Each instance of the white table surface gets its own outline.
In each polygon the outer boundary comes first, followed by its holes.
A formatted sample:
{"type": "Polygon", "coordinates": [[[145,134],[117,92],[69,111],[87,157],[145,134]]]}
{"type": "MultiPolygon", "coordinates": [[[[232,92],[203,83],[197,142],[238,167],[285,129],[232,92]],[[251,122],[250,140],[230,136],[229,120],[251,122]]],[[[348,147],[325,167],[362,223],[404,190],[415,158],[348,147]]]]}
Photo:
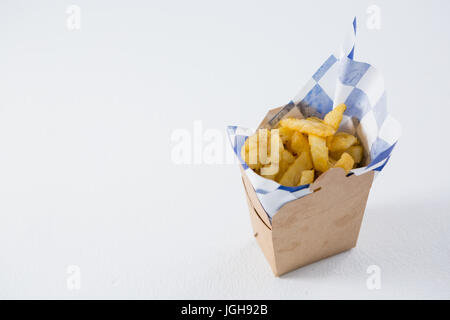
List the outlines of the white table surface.
{"type": "Polygon", "coordinates": [[[1,1],[0,13],[0,298],[53,298],[70,299],[93,298],[249,298],[291,299],[344,298],[450,298],[450,176],[449,172],[450,104],[450,42],[449,1],[130,1],[74,1],[81,10],[81,29],[69,31],[66,25],[68,1],[1,1]],[[253,236],[237,164],[174,164],[171,155],[174,145],[170,135],[182,128],[193,134],[194,121],[200,121],[204,129],[221,130],[224,149],[228,150],[224,129],[229,124],[255,127],[267,109],[287,103],[341,41],[354,15],[360,18],[355,58],[375,65],[383,72],[388,92],[388,109],[403,124],[403,135],[390,160],[371,190],[357,248],[275,279],[253,236]],[[381,9],[381,30],[367,29],[367,9],[373,3],[381,9]],[[369,265],[380,266],[380,290],[369,290],[366,285],[369,265]],[[73,285],[74,275],[80,287],[73,285]]]}

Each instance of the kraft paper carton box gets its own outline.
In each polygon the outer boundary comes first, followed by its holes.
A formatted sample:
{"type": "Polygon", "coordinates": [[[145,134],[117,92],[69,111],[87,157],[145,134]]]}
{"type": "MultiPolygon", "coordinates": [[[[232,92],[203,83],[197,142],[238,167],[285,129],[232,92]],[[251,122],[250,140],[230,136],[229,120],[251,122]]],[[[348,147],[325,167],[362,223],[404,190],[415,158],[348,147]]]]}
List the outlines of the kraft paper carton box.
{"type": "MultiPolygon", "coordinates": [[[[313,193],[284,205],[274,216],[271,223],[247,176],[241,166],[242,178],[247,199],[254,236],[262,250],[275,275],[279,276],[300,267],[350,249],[356,246],[359,232],[368,196],[374,176],[373,170],[359,176],[353,175],[346,177],[345,171],[340,168],[330,169],[319,177],[312,185],[313,193]]],[[[263,127],[281,108],[270,111],[259,127],[263,127]]]]}

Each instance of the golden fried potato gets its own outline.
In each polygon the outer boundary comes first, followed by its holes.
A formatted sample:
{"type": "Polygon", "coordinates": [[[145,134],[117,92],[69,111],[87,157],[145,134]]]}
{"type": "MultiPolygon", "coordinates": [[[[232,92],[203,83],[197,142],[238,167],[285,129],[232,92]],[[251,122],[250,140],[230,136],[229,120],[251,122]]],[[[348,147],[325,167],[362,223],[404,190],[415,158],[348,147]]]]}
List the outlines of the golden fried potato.
{"type": "Polygon", "coordinates": [[[353,168],[354,162],[353,158],[348,153],[344,152],[341,157],[336,163],[334,167],[340,167],[344,169],[347,172],[353,168]]]}
{"type": "Polygon", "coordinates": [[[281,185],[288,186],[297,186],[300,180],[301,176],[303,170],[308,170],[312,169],[312,163],[311,156],[309,152],[302,152],[287,170],[282,177],[279,182],[281,185]]]}
{"type": "Polygon", "coordinates": [[[329,158],[334,160],[334,162],[338,161],[335,159],[340,159],[341,155],[346,151],[336,151],[334,152],[329,152],[329,158]]]}
{"type": "MultiPolygon", "coordinates": [[[[262,176],[273,180],[278,173],[279,172],[280,164],[281,159],[280,152],[284,151],[282,142],[280,138],[277,130],[272,130],[270,138],[270,152],[268,155],[268,159],[271,163],[265,165],[260,169],[260,173],[262,176]]],[[[268,152],[267,150],[263,150],[259,157],[263,157],[264,152],[268,152]]]]}
{"type": "Polygon", "coordinates": [[[285,127],[280,127],[278,128],[280,137],[284,145],[288,144],[291,139],[292,136],[294,132],[292,129],[285,127]]]}
{"type": "Polygon", "coordinates": [[[259,129],[257,133],[258,137],[257,152],[258,163],[259,162],[263,165],[269,164],[270,163],[270,159],[269,155],[270,151],[270,139],[271,131],[266,129],[259,129]]]}
{"type": "Polygon", "coordinates": [[[252,169],[258,174],[286,186],[298,186],[312,183],[324,172],[333,167],[341,167],[347,172],[358,165],[363,159],[364,150],[355,136],[344,132],[336,132],[346,108],[345,104],[341,104],[327,114],[324,120],[314,117],[305,119],[287,118],[281,120],[277,129],[261,129],[247,139],[241,150],[241,155],[248,165],[252,169]]]}
{"type": "Polygon", "coordinates": [[[279,170],[279,167],[273,165],[275,164],[272,163],[267,165],[266,165],[261,168],[259,174],[260,175],[266,179],[275,180],[275,178],[279,170]],[[275,166],[276,170],[273,169],[275,166]],[[266,170],[268,171],[263,171],[266,170]]]}
{"type": "Polygon", "coordinates": [[[333,137],[329,146],[330,153],[331,152],[345,151],[346,150],[353,145],[355,145],[358,141],[356,137],[348,133],[344,132],[337,132],[333,137]]]}
{"type": "Polygon", "coordinates": [[[295,161],[295,157],[287,150],[283,150],[281,154],[281,159],[279,165],[279,170],[277,174],[273,180],[277,181],[278,182],[292,163],[295,161]]]}
{"type": "Polygon", "coordinates": [[[323,121],[327,124],[334,128],[336,130],[338,129],[343,117],[343,113],[344,113],[346,109],[346,105],[345,104],[341,104],[337,106],[332,110],[326,114],[323,121]]]}
{"type": "Polygon", "coordinates": [[[362,161],[363,155],[363,149],[361,145],[355,145],[353,146],[352,146],[348,149],[345,152],[352,156],[352,157],[354,160],[354,164],[357,165],[362,161]]]}
{"type": "Polygon", "coordinates": [[[255,134],[249,137],[245,142],[241,150],[241,155],[243,159],[252,170],[257,170],[266,165],[270,165],[272,160],[278,163],[279,156],[283,149],[284,149],[282,141],[279,135],[279,131],[276,129],[272,130],[264,129],[259,129],[255,134]],[[272,151],[272,146],[276,149],[272,151]]]}
{"type": "Polygon", "coordinates": [[[311,153],[312,159],[314,165],[314,169],[320,172],[325,172],[328,168],[328,149],[326,145],[326,139],[322,137],[317,136],[310,134],[308,138],[310,146],[311,153]]]}
{"type": "Polygon", "coordinates": [[[326,137],[326,142],[327,148],[330,148],[331,143],[334,137],[334,136],[335,135],[326,137]]]}
{"type": "Polygon", "coordinates": [[[360,145],[354,145],[347,149],[348,150],[342,151],[331,152],[330,151],[329,156],[334,159],[340,159],[341,155],[345,152],[351,155],[355,162],[354,167],[362,161],[363,155],[363,147],[360,145]]]}
{"type": "Polygon", "coordinates": [[[287,118],[280,121],[280,127],[284,127],[301,132],[301,133],[312,134],[321,137],[325,137],[330,136],[334,134],[336,130],[332,127],[330,125],[326,124],[321,120],[317,118],[299,119],[291,118],[287,118]]]}
{"type": "Polygon", "coordinates": [[[255,135],[248,137],[241,149],[241,156],[242,158],[250,168],[254,170],[258,170],[261,166],[261,164],[258,160],[258,137],[255,133],[255,135]]]}
{"type": "Polygon", "coordinates": [[[302,171],[301,177],[298,186],[309,184],[313,183],[314,181],[314,169],[310,169],[312,170],[306,170],[302,171]]]}
{"type": "Polygon", "coordinates": [[[250,148],[255,147],[256,149],[258,142],[259,144],[259,137],[264,135],[268,138],[267,139],[269,138],[271,134],[271,130],[267,129],[260,129],[251,136],[248,137],[245,142],[244,147],[245,145],[245,150],[249,152],[250,148]]]}
{"type": "Polygon", "coordinates": [[[323,120],[317,117],[313,116],[306,118],[311,121],[319,122],[323,122],[323,120]]]}
{"type": "Polygon", "coordinates": [[[307,137],[303,134],[297,131],[295,131],[292,135],[291,139],[290,144],[288,144],[290,151],[298,155],[305,151],[309,151],[310,148],[309,145],[307,137]]]}

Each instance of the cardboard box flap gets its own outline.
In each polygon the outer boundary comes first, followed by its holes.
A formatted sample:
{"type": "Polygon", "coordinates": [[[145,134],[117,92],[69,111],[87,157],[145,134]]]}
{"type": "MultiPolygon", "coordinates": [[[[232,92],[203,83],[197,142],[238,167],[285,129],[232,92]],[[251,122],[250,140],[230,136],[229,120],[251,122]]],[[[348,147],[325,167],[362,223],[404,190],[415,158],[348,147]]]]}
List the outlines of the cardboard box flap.
{"type": "Polygon", "coordinates": [[[313,191],[313,193],[301,198],[305,200],[302,207],[295,205],[296,201],[286,203],[272,219],[272,228],[282,227],[286,224],[290,226],[292,221],[297,219],[296,215],[300,215],[309,216],[315,213],[315,209],[319,209],[320,213],[329,210],[338,210],[337,206],[343,203],[352,202],[352,199],[367,198],[371,186],[373,181],[374,175],[373,171],[360,176],[352,175],[347,177],[343,168],[332,168],[320,176],[310,187],[313,191]],[[315,204],[313,209],[308,206],[308,202],[312,202],[320,204],[320,208],[315,204]]]}
{"type": "Polygon", "coordinates": [[[371,187],[374,175],[373,171],[360,176],[353,175],[346,177],[343,169],[338,168],[330,170],[314,183],[313,187],[317,191],[298,200],[286,203],[272,219],[272,235],[276,266],[276,274],[280,275],[302,266],[352,248],[356,246],[359,232],[369,192],[371,187]]]}

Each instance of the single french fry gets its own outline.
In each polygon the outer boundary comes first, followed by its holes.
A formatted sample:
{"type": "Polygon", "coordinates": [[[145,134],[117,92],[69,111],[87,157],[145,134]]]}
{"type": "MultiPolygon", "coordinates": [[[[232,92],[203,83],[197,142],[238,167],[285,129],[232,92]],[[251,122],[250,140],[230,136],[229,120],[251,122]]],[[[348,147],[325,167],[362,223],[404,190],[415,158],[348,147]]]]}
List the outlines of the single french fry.
{"type": "Polygon", "coordinates": [[[353,145],[355,145],[358,141],[356,137],[348,133],[344,132],[337,132],[333,137],[329,145],[329,151],[331,152],[335,152],[344,151],[351,147],[353,145]]]}
{"type": "Polygon", "coordinates": [[[336,163],[334,167],[340,167],[344,169],[347,172],[353,168],[354,162],[353,158],[348,153],[344,152],[341,157],[336,163]]]}
{"type": "Polygon", "coordinates": [[[339,105],[325,115],[324,119],[324,123],[328,124],[336,130],[338,129],[343,117],[343,113],[344,113],[346,109],[346,105],[344,104],[339,104],[339,105]]]}
{"type": "Polygon", "coordinates": [[[270,138],[270,144],[268,148],[268,159],[270,162],[270,164],[267,164],[260,169],[261,175],[265,177],[273,180],[279,171],[280,165],[280,153],[284,150],[283,146],[282,141],[279,136],[279,130],[275,129],[271,131],[270,138]]]}
{"type": "MultiPolygon", "coordinates": [[[[284,147],[278,131],[277,129],[272,130],[264,129],[259,129],[255,134],[247,138],[241,150],[241,157],[251,169],[258,170],[263,167],[267,168],[271,166],[271,162],[279,162],[278,158],[284,147]]],[[[269,173],[266,169],[264,175],[271,175],[274,173],[269,173]]]]}
{"type": "Polygon", "coordinates": [[[334,137],[334,136],[335,135],[326,137],[326,142],[327,148],[330,148],[331,143],[334,137]]]}
{"type": "Polygon", "coordinates": [[[292,129],[285,127],[280,127],[278,128],[280,137],[284,145],[288,144],[291,139],[292,136],[294,132],[292,129]]]}
{"type": "Polygon", "coordinates": [[[297,186],[300,180],[301,176],[303,170],[308,170],[312,169],[312,163],[311,156],[309,152],[302,152],[297,158],[290,166],[279,181],[280,184],[286,186],[297,186]]]}
{"type": "Polygon", "coordinates": [[[289,146],[290,151],[298,155],[305,151],[309,151],[309,145],[307,137],[303,134],[297,131],[296,131],[291,135],[291,140],[289,146]]]}
{"type": "Polygon", "coordinates": [[[352,146],[348,149],[345,152],[352,156],[352,157],[354,160],[354,166],[359,164],[362,160],[363,156],[363,149],[361,145],[355,145],[353,146],[352,146]]]}
{"type": "MultiPolygon", "coordinates": [[[[264,166],[259,169],[259,174],[263,177],[267,179],[274,180],[277,174],[277,172],[273,173],[274,171],[276,171],[272,169],[274,164],[269,164],[264,166]],[[264,170],[269,170],[267,171],[262,171],[264,170]]],[[[275,170],[277,171],[279,171],[279,169],[275,170]]]]}
{"type": "Polygon", "coordinates": [[[322,137],[317,136],[310,134],[308,138],[310,146],[311,154],[315,170],[321,172],[325,172],[328,168],[328,149],[326,145],[326,139],[322,137]]]}
{"type": "Polygon", "coordinates": [[[275,179],[274,180],[278,182],[282,177],[291,164],[295,161],[295,157],[287,150],[283,150],[281,154],[281,157],[279,171],[275,177],[275,179]]]}
{"type": "MultiPolygon", "coordinates": [[[[241,149],[241,158],[258,174],[286,186],[298,186],[311,183],[330,168],[341,167],[347,172],[361,163],[365,151],[355,136],[342,132],[325,135],[335,130],[324,121],[315,117],[304,119],[287,118],[280,121],[280,126],[276,129],[261,129],[247,139],[241,149]],[[321,135],[312,134],[318,131],[321,135]]],[[[336,119],[338,111],[333,114],[329,113],[329,119],[336,119]]],[[[345,111],[345,106],[337,108],[345,111]]]]}
{"type": "Polygon", "coordinates": [[[301,177],[298,186],[309,184],[313,183],[314,181],[314,169],[310,169],[312,170],[306,170],[302,171],[301,177]]]}
{"type": "Polygon", "coordinates": [[[317,117],[313,116],[306,118],[311,121],[320,122],[318,123],[323,122],[323,120],[317,117]]]}
{"type": "Polygon", "coordinates": [[[249,136],[242,147],[241,152],[241,156],[242,158],[250,168],[254,170],[258,170],[261,166],[261,164],[258,160],[258,139],[256,133],[255,135],[249,136]]]}
{"type": "Polygon", "coordinates": [[[301,133],[312,134],[321,137],[325,137],[330,136],[334,134],[336,130],[332,127],[330,125],[326,124],[321,120],[317,118],[315,119],[307,118],[309,119],[303,119],[288,118],[280,120],[280,127],[284,127],[301,132],[301,133]]]}

